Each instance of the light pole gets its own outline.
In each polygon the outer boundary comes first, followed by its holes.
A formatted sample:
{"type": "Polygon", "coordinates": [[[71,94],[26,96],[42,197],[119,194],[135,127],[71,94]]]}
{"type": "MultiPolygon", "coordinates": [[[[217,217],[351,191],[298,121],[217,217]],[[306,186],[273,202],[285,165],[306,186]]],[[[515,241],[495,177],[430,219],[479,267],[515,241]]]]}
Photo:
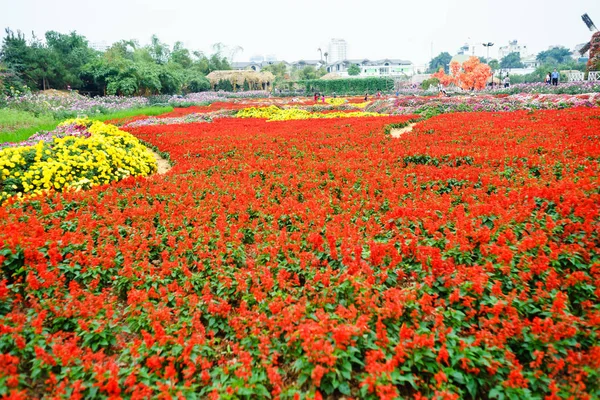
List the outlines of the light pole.
{"type": "Polygon", "coordinates": [[[321,48],[318,48],[318,50],[320,53],[320,60],[323,61],[323,54],[321,48]]]}
{"type": "Polygon", "coordinates": [[[489,61],[489,53],[490,47],[491,47],[495,44],[491,42],[487,42],[489,43],[483,43],[483,46],[486,47],[487,51],[487,62],[489,63],[490,59],[489,61]]]}

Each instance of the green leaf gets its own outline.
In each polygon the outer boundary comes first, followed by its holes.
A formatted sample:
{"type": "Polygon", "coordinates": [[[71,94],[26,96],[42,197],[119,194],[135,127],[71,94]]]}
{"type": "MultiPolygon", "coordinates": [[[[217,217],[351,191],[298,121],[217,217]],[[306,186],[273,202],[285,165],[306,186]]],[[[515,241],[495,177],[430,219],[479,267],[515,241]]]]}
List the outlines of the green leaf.
{"type": "Polygon", "coordinates": [[[474,399],[476,397],[477,389],[477,383],[475,379],[472,378],[468,380],[467,385],[466,385],[469,392],[474,399]]]}
{"type": "Polygon", "coordinates": [[[463,374],[459,371],[454,371],[449,375],[459,384],[465,384],[465,379],[463,374]]]}
{"type": "Polygon", "coordinates": [[[351,391],[347,382],[344,382],[338,386],[338,390],[343,394],[347,396],[349,396],[351,395],[351,391]]]}

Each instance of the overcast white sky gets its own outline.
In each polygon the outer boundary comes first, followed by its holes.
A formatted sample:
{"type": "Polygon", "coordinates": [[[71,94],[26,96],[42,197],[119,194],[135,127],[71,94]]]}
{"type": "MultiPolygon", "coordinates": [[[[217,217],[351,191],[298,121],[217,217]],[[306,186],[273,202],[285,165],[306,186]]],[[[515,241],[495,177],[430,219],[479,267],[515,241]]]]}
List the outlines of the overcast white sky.
{"type": "MultiPolygon", "coordinates": [[[[498,46],[507,44],[508,40],[517,39],[535,53],[554,45],[564,45],[570,48],[589,39],[591,34],[579,17],[586,11],[600,28],[600,0],[508,0],[491,2],[483,0],[414,0],[409,2],[398,0],[298,0],[291,2],[280,0],[94,0],[0,0],[0,27],[23,31],[29,38],[33,30],[40,37],[47,29],[67,33],[74,30],[87,37],[90,42],[112,42],[122,39],[137,39],[144,45],[154,33],[163,41],[171,45],[178,40],[183,41],[187,47],[210,52],[212,44],[219,42],[231,46],[240,46],[245,50],[237,54],[234,61],[246,61],[255,54],[275,54],[280,60],[319,59],[318,47],[325,49],[330,38],[344,38],[348,43],[348,58],[400,58],[410,60],[417,64],[428,62],[432,53],[447,51],[454,55],[463,43],[495,42],[489,56],[495,56],[498,46]]],[[[477,46],[480,55],[485,55],[484,47],[477,46]]]]}

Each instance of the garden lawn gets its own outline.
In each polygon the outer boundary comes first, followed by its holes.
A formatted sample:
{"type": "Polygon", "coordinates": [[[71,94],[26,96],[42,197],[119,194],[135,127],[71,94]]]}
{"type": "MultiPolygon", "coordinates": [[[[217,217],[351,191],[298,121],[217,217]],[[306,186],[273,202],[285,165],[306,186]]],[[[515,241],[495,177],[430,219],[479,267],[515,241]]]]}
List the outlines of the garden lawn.
{"type": "Polygon", "coordinates": [[[11,133],[15,131],[41,125],[49,125],[53,123],[54,119],[52,116],[43,114],[37,117],[32,113],[25,111],[16,110],[5,108],[0,108],[0,143],[7,141],[6,138],[11,138],[15,137],[11,133]]]}
{"type": "Polygon", "coordinates": [[[135,178],[81,192],[67,192],[22,202],[10,200],[0,210],[0,395],[81,397],[290,398],[468,398],[600,398],[600,228],[599,164],[600,160],[600,110],[593,107],[555,111],[446,114],[424,121],[396,140],[383,133],[387,125],[404,123],[415,116],[280,121],[223,118],[206,123],[131,128],[130,133],[168,153],[176,165],[167,175],[135,178]]]}

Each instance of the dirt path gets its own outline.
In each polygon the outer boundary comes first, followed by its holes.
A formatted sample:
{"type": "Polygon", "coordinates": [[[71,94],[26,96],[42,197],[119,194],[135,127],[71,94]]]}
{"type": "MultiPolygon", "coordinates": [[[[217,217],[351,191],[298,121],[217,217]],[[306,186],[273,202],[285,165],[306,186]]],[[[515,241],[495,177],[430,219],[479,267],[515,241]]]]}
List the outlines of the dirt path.
{"type": "Polygon", "coordinates": [[[165,159],[159,154],[153,150],[149,149],[153,154],[157,162],[157,173],[160,174],[164,174],[169,171],[172,167],[169,162],[165,159]]]}
{"type": "Polygon", "coordinates": [[[403,128],[397,129],[392,129],[390,133],[392,137],[397,138],[404,134],[405,133],[411,132],[416,123],[412,123],[403,128]]]}

